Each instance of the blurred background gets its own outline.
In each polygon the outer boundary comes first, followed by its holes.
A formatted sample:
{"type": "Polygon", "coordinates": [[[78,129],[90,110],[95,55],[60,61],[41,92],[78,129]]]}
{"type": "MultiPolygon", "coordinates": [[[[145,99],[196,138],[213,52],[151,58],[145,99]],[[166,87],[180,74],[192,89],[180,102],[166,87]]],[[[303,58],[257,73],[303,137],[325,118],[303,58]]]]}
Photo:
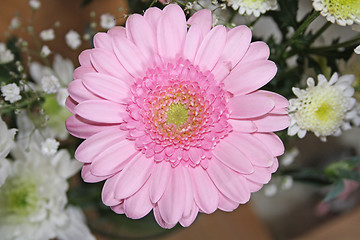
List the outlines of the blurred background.
{"type": "MultiPolygon", "coordinates": [[[[360,229],[357,224],[360,220],[360,210],[359,205],[360,193],[358,184],[354,182],[349,182],[345,193],[335,200],[324,203],[322,200],[328,189],[296,182],[291,182],[286,191],[275,192],[270,186],[253,195],[251,201],[230,213],[226,213],[219,210],[211,215],[200,214],[194,224],[185,229],[179,227],[161,234],[153,239],[206,239],[283,240],[289,239],[308,240],[328,240],[335,239],[358,240],[360,235],[360,229]]],[[[36,46],[32,36],[22,29],[9,31],[9,27],[12,19],[17,15],[23,21],[33,21],[34,31],[37,36],[43,30],[51,28],[55,29],[55,39],[46,43],[51,50],[71,60],[76,68],[79,64],[77,58],[81,51],[91,46],[91,40],[85,34],[90,31],[104,31],[99,24],[101,15],[107,13],[114,16],[116,25],[124,25],[126,14],[134,11],[141,12],[141,8],[150,5],[149,1],[131,0],[127,1],[123,0],[41,0],[41,7],[34,17],[27,0],[0,0],[0,42],[5,42],[12,34],[29,42],[29,48],[36,46]],[[65,36],[71,29],[80,33],[83,40],[79,48],[73,49],[66,44],[65,36]]],[[[290,148],[296,146],[301,155],[292,159],[295,167],[320,167],[337,160],[353,155],[359,148],[359,130],[355,129],[350,132],[346,133],[340,138],[330,138],[327,143],[323,143],[317,138],[310,136],[302,140],[297,140],[289,143],[290,148]]],[[[90,211],[86,211],[89,225],[99,215],[93,215],[90,211]]],[[[98,239],[115,239],[110,236],[105,236],[100,232],[94,232],[98,239]]],[[[74,179],[74,185],[79,184],[80,179],[74,179]]],[[[255,33],[261,31],[260,25],[258,30],[255,25],[255,33]]],[[[303,0],[309,4],[311,0],[303,0]]],[[[268,31],[276,32],[276,29],[268,31]]]]}

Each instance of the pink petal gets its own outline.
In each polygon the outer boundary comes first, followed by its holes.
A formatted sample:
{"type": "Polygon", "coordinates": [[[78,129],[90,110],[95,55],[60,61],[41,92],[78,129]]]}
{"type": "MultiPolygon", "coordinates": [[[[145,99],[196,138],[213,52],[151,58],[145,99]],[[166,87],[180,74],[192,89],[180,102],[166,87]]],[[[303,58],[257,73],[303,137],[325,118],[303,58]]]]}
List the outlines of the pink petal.
{"type": "Polygon", "coordinates": [[[217,209],[218,205],[219,195],[218,191],[209,177],[206,172],[203,168],[198,166],[199,167],[192,168],[190,172],[194,189],[194,198],[196,203],[201,210],[202,211],[209,214],[213,212],[217,209]]]}
{"type": "Polygon", "coordinates": [[[251,133],[256,131],[257,130],[256,125],[249,120],[243,120],[233,119],[229,119],[228,122],[232,127],[234,131],[240,132],[251,133]]]}
{"type": "Polygon", "coordinates": [[[65,124],[67,129],[71,134],[72,135],[78,138],[86,139],[97,133],[105,130],[115,125],[104,124],[100,124],[93,122],[87,121],[89,120],[84,119],[77,115],[72,115],[66,120],[65,124]]]}
{"type": "Polygon", "coordinates": [[[274,173],[278,168],[279,167],[279,163],[277,158],[274,158],[274,162],[272,166],[269,168],[267,169],[272,173],[274,173]]]}
{"type": "Polygon", "coordinates": [[[119,200],[115,199],[114,195],[116,190],[116,183],[118,178],[118,174],[115,174],[115,175],[107,179],[102,189],[102,195],[101,195],[103,203],[108,206],[113,206],[117,205],[121,203],[119,200]]]}
{"type": "Polygon", "coordinates": [[[250,46],[242,60],[241,63],[245,63],[260,60],[265,60],[269,58],[270,52],[268,45],[264,42],[259,41],[257,42],[252,42],[250,45],[250,46]]]}
{"type": "Polygon", "coordinates": [[[234,170],[240,173],[252,173],[254,170],[253,166],[250,160],[235,146],[239,145],[235,142],[231,142],[228,138],[223,138],[215,148],[213,151],[214,156],[215,156],[223,163],[234,170]]]}
{"type": "Polygon", "coordinates": [[[139,49],[138,49],[134,43],[125,38],[113,38],[112,40],[114,51],[117,57],[121,64],[126,70],[131,75],[135,78],[142,78],[145,74],[146,71],[150,64],[146,59],[139,49]]]}
{"type": "Polygon", "coordinates": [[[195,164],[199,164],[201,160],[202,155],[202,151],[198,148],[194,147],[192,147],[188,150],[188,154],[189,156],[191,161],[195,164]]]}
{"type": "Polygon", "coordinates": [[[189,29],[185,40],[183,54],[184,59],[188,59],[191,63],[194,63],[194,61],[196,54],[203,39],[206,33],[203,32],[203,26],[199,24],[193,24],[189,29]]]}
{"type": "Polygon", "coordinates": [[[90,56],[92,49],[88,49],[83,51],[82,51],[79,56],[78,59],[81,66],[86,66],[91,67],[90,56]]]}
{"type": "Polygon", "coordinates": [[[157,26],[157,44],[159,53],[161,57],[165,60],[173,60],[178,57],[179,57],[182,52],[183,46],[185,39],[187,30],[186,19],[183,11],[178,5],[172,4],[164,8],[162,17],[161,17],[157,26]]]}
{"type": "Polygon", "coordinates": [[[183,215],[184,208],[185,194],[186,188],[185,190],[185,185],[183,179],[184,179],[184,175],[182,167],[176,167],[171,169],[171,172],[166,189],[163,195],[160,199],[158,203],[159,210],[161,215],[165,222],[170,223],[177,223],[183,215]]]}
{"type": "Polygon", "coordinates": [[[154,163],[152,159],[146,158],[145,154],[140,154],[130,161],[124,169],[119,173],[119,177],[116,188],[119,189],[114,196],[118,199],[124,199],[129,197],[139,190],[150,176],[152,167],[154,163]]]}
{"type": "MultiPolygon", "coordinates": [[[[162,15],[162,10],[159,10],[161,9],[154,7],[150,7],[152,8],[149,8],[145,11],[144,16],[145,18],[151,26],[152,30],[153,28],[155,32],[156,31],[158,23],[162,15]]],[[[156,32],[155,33],[156,35],[156,32]]]]}
{"type": "Polygon", "coordinates": [[[261,116],[269,112],[274,108],[275,104],[275,102],[273,101],[268,97],[257,94],[249,94],[247,95],[242,95],[236,96],[234,97],[229,100],[230,118],[237,119],[243,119],[256,117],[261,116]]]}
{"type": "Polygon", "coordinates": [[[253,165],[264,167],[268,167],[272,165],[273,163],[273,157],[271,153],[272,152],[268,150],[268,148],[263,146],[262,142],[260,141],[252,135],[250,134],[233,132],[233,133],[228,135],[227,141],[234,143],[236,143],[237,148],[250,160],[253,165]]]}
{"type": "Polygon", "coordinates": [[[151,184],[150,188],[149,193],[150,198],[153,203],[157,203],[162,196],[164,192],[168,182],[169,177],[170,179],[171,167],[169,163],[165,161],[161,161],[161,162],[154,164],[154,167],[153,172],[151,178],[151,184]]]}
{"type": "Polygon", "coordinates": [[[126,216],[133,219],[139,219],[145,216],[152,210],[153,206],[153,205],[150,200],[148,192],[149,192],[149,179],[135,194],[128,198],[124,200],[124,208],[126,216]]]}
{"type": "Polygon", "coordinates": [[[160,214],[160,212],[158,206],[155,206],[153,209],[153,211],[155,219],[157,222],[162,228],[169,229],[173,228],[176,224],[177,223],[171,223],[173,224],[168,223],[164,220],[160,214]]]}
{"type": "Polygon", "coordinates": [[[124,208],[124,204],[123,202],[115,206],[111,206],[111,208],[115,213],[119,214],[123,214],[125,213],[124,208]]]}
{"type": "MultiPolygon", "coordinates": [[[[106,49],[112,51],[112,46],[111,39],[110,35],[107,34],[103,32],[99,32],[97,33],[96,33],[93,40],[95,49],[96,48],[101,48],[106,49]]],[[[93,53],[92,51],[91,53],[93,53]]]]}
{"type": "Polygon", "coordinates": [[[253,93],[254,94],[259,96],[263,96],[268,98],[275,102],[275,106],[274,109],[272,109],[271,113],[274,114],[287,114],[287,109],[289,105],[289,104],[288,100],[284,97],[276,93],[268,91],[260,90],[253,93]]]}
{"type": "Polygon", "coordinates": [[[77,67],[74,71],[73,76],[74,79],[81,79],[84,74],[92,72],[96,72],[96,70],[92,67],[94,66],[81,66],[77,67]]]}
{"type": "Polygon", "coordinates": [[[75,114],[75,110],[74,112],[75,107],[78,103],[69,96],[66,100],[65,103],[66,108],[73,114],[75,114]]]}
{"type": "Polygon", "coordinates": [[[75,154],[75,158],[80,162],[89,163],[93,161],[93,159],[105,149],[117,142],[122,140],[126,138],[127,132],[120,130],[119,127],[114,127],[100,132],[88,138],[80,144],[76,150],[75,154]]]}
{"type": "Polygon", "coordinates": [[[184,227],[187,227],[191,225],[193,223],[196,218],[198,214],[199,209],[193,201],[192,206],[190,213],[186,216],[184,216],[180,219],[179,223],[184,227]]]}
{"type": "Polygon", "coordinates": [[[135,44],[144,55],[149,62],[152,61],[157,50],[155,34],[151,26],[146,19],[146,18],[138,14],[133,14],[127,19],[126,23],[126,27],[127,35],[130,40],[135,43],[135,44]]]}
{"type": "Polygon", "coordinates": [[[91,54],[91,61],[93,65],[98,72],[108,74],[119,79],[119,81],[122,81],[128,83],[126,84],[131,84],[134,82],[134,78],[128,73],[120,63],[114,53],[107,51],[103,49],[93,49],[92,53],[91,54]]]}
{"type": "MultiPolygon", "coordinates": [[[[183,221],[188,222],[193,218],[192,214],[193,215],[194,208],[195,206],[198,212],[198,209],[195,204],[194,201],[194,196],[192,184],[192,180],[190,174],[188,170],[188,167],[183,167],[184,173],[184,179],[183,179],[185,186],[185,194],[184,207],[183,218],[182,216],[183,221]]],[[[195,218],[197,214],[197,211],[196,214],[194,217],[195,218]]]]}
{"type": "Polygon", "coordinates": [[[258,89],[263,86],[267,83],[276,75],[277,69],[276,65],[272,61],[264,60],[255,61],[246,63],[240,62],[233,70],[224,80],[225,88],[226,89],[235,95],[240,94],[245,94],[253,91],[258,89]]]}
{"type": "Polygon", "coordinates": [[[254,119],[253,120],[254,124],[256,125],[258,129],[257,132],[270,132],[279,131],[284,129],[288,127],[290,123],[290,119],[288,115],[268,114],[267,115],[254,119]]]}
{"type": "Polygon", "coordinates": [[[267,169],[263,168],[256,167],[256,168],[253,174],[245,175],[243,176],[250,180],[256,183],[265,184],[266,184],[270,181],[271,177],[271,174],[267,169]]]}
{"type": "Polygon", "coordinates": [[[219,59],[223,51],[226,41],[226,30],[224,26],[216,26],[206,35],[199,48],[194,61],[194,64],[199,66],[200,70],[204,71],[208,70],[211,71],[219,59]]]}
{"type": "Polygon", "coordinates": [[[111,37],[116,38],[127,38],[126,31],[125,27],[120,26],[116,26],[108,30],[108,32],[107,32],[111,37]]]}
{"type": "Polygon", "coordinates": [[[273,156],[279,156],[283,154],[285,149],[284,150],[284,145],[281,140],[276,134],[271,132],[272,133],[257,133],[253,134],[254,137],[258,139],[259,139],[259,141],[263,143],[267,148],[268,149],[272,152],[273,156]]]}
{"type": "Polygon", "coordinates": [[[251,30],[247,27],[243,25],[236,27],[232,29],[227,33],[227,37],[225,46],[222,54],[220,58],[212,72],[218,81],[222,81],[238,63],[242,59],[249,47],[252,35],[251,30]]]}
{"type": "Polygon", "coordinates": [[[249,186],[250,191],[252,192],[256,192],[260,190],[263,186],[263,184],[256,183],[249,180],[247,182],[249,186]]]}
{"type": "Polygon", "coordinates": [[[90,164],[84,164],[81,171],[81,176],[84,181],[84,182],[91,183],[99,182],[104,180],[112,176],[105,176],[99,177],[92,174],[90,170],[91,168],[90,164]]]}
{"type": "Polygon", "coordinates": [[[203,29],[203,31],[201,32],[205,33],[209,32],[212,26],[212,14],[210,10],[206,9],[202,9],[202,10],[196,12],[188,19],[187,24],[192,25],[196,24],[197,25],[201,25],[203,29]]]}
{"type": "Polygon", "coordinates": [[[222,194],[220,192],[219,197],[219,209],[223,211],[230,212],[231,212],[236,209],[239,205],[239,203],[234,201],[233,201],[222,194]]]}
{"type": "Polygon", "coordinates": [[[206,171],[209,175],[211,179],[219,190],[223,194],[230,199],[239,203],[243,203],[247,202],[250,198],[250,191],[244,177],[238,173],[229,168],[216,159],[212,159],[209,163],[209,165],[206,171]]]}
{"type": "Polygon", "coordinates": [[[117,103],[121,103],[126,104],[130,95],[130,88],[128,84],[112,76],[100,73],[89,73],[84,75],[83,80],[82,80],[85,87],[95,94],[103,98],[117,103]]]}
{"type": "Polygon", "coordinates": [[[126,111],[125,106],[117,103],[112,102],[105,100],[87,100],[89,101],[84,101],[78,104],[75,108],[75,113],[84,118],[93,121],[103,123],[123,123],[123,117],[126,111]]]}
{"type": "Polygon", "coordinates": [[[72,81],[68,86],[68,91],[71,98],[75,101],[79,103],[88,100],[100,100],[101,98],[97,96],[92,93],[87,89],[85,87],[80,79],[79,79],[72,81]]]}
{"type": "Polygon", "coordinates": [[[113,174],[118,172],[122,170],[131,159],[135,157],[138,152],[134,146],[134,142],[126,139],[121,139],[123,140],[118,142],[105,149],[93,159],[91,166],[91,172],[95,175],[99,176],[103,176],[113,174]]]}

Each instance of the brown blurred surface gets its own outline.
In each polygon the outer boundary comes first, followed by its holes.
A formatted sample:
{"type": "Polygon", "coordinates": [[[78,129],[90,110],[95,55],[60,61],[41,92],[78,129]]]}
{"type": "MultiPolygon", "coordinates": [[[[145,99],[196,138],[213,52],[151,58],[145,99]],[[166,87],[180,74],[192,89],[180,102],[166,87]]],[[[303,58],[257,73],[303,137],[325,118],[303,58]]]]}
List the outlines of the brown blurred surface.
{"type": "Polygon", "coordinates": [[[360,229],[359,225],[360,221],[360,208],[358,207],[351,212],[344,215],[336,218],[330,221],[299,237],[294,240],[360,240],[360,229]]]}
{"type": "MultiPolygon", "coordinates": [[[[52,51],[58,53],[71,59],[77,67],[78,64],[77,57],[82,50],[90,47],[85,41],[77,50],[73,50],[65,44],[65,34],[72,29],[83,35],[86,27],[90,22],[90,12],[95,10],[96,14],[95,20],[98,24],[99,22],[100,15],[104,13],[110,13],[115,16],[117,25],[120,25],[124,23],[124,13],[127,9],[127,1],[123,0],[95,0],[90,3],[86,7],[82,7],[83,0],[41,0],[41,7],[36,11],[34,20],[35,32],[38,37],[42,30],[53,28],[55,29],[55,40],[43,42],[48,45],[52,51]],[[54,24],[57,20],[61,23],[60,27],[54,28],[54,24]],[[125,11],[119,12],[118,10],[120,6],[125,11]]],[[[17,12],[24,25],[27,26],[32,14],[32,10],[28,3],[28,0],[0,0],[0,41],[4,41],[6,36],[2,33],[8,32],[8,27],[12,18],[13,18],[17,12]]],[[[13,33],[30,42],[30,47],[35,50],[32,37],[25,30],[17,30],[13,33]]]]}

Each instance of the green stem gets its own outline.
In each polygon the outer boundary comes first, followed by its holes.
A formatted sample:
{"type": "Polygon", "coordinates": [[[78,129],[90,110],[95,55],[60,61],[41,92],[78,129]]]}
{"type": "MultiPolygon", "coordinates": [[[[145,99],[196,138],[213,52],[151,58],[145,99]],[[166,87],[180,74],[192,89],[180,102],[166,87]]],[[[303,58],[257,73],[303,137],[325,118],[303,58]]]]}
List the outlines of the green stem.
{"type": "Polygon", "coordinates": [[[333,50],[337,50],[339,48],[352,46],[360,44],[360,37],[356,37],[356,38],[340,43],[325,47],[321,47],[311,48],[309,50],[310,54],[312,52],[324,52],[333,50]]]}
{"type": "Polygon", "coordinates": [[[327,21],[313,36],[309,41],[309,44],[313,42],[324,32],[333,24],[331,22],[327,21]]]}
{"type": "Polygon", "coordinates": [[[39,100],[39,98],[38,96],[34,96],[34,97],[26,99],[25,101],[20,102],[13,104],[5,105],[1,107],[0,112],[1,114],[5,114],[15,110],[16,109],[20,109],[26,107],[35,102],[39,100]]]}
{"type": "Polygon", "coordinates": [[[294,33],[290,39],[286,42],[280,51],[279,55],[278,55],[279,57],[283,55],[287,48],[288,47],[301,35],[302,35],[307,28],[320,14],[319,12],[315,11],[313,11],[309,16],[298,28],[294,33]]]}

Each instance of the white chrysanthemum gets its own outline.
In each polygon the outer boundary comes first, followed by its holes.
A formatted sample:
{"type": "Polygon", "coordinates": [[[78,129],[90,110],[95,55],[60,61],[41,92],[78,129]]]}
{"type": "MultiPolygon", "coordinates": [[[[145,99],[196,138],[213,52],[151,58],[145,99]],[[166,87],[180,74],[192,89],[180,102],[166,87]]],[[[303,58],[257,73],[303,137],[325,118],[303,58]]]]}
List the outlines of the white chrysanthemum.
{"type": "MultiPolygon", "coordinates": [[[[10,163],[11,167],[11,172],[3,185],[0,189],[0,231],[1,239],[7,240],[22,239],[33,240],[52,239],[58,237],[60,239],[79,239],[72,237],[69,233],[74,232],[74,228],[68,224],[76,220],[80,219],[65,209],[67,201],[66,191],[68,190],[68,184],[67,179],[75,174],[80,169],[81,165],[76,161],[71,159],[69,153],[65,150],[61,150],[51,157],[42,153],[40,142],[41,136],[38,131],[33,132],[28,130],[31,124],[27,119],[19,119],[18,124],[20,124],[18,138],[15,148],[11,151],[14,161],[10,163]],[[61,236],[69,236],[61,238],[61,236]]],[[[86,229],[84,222],[78,222],[79,229],[86,229]]],[[[95,239],[90,235],[85,232],[84,239],[95,239]]]]}
{"type": "Polygon", "coordinates": [[[101,27],[105,29],[109,29],[115,26],[116,24],[116,22],[114,16],[109,13],[104,13],[106,14],[102,14],[100,18],[100,23],[101,27]]]}
{"type": "Polygon", "coordinates": [[[65,39],[68,46],[73,49],[77,49],[81,44],[81,39],[80,34],[73,30],[71,30],[65,35],[65,39]]]}
{"type": "Polygon", "coordinates": [[[8,129],[6,124],[0,117],[0,186],[3,184],[10,170],[10,166],[9,161],[5,159],[8,154],[13,147],[14,145],[14,141],[13,141],[15,133],[16,133],[16,129],[8,129]]]}
{"type": "Polygon", "coordinates": [[[335,72],[329,81],[321,73],[318,77],[318,83],[315,87],[315,82],[313,78],[308,78],[307,83],[308,87],[304,90],[297,88],[293,88],[293,92],[298,98],[294,99],[290,99],[289,114],[291,118],[291,122],[287,133],[292,136],[297,134],[300,138],[304,137],[307,131],[311,131],[323,141],[326,141],[326,136],[332,135],[337,136],[341,134],[341,129],[346,130],[351,128],[350,122],[357,115],[356,110],[354,107],[356,100],[352,97],[354,93],[354,89],[352,86],[354,79],[354,75],[346,75],[339,77],[335,72]]]}
{"type": "Polygon", "coordinates": [[[55,39],[55,34],[54,30],[50,28],[51,29],[44,30],[40,32],[40,38],[44,41],[49,41],[55,39]]]}
{"type": "Polygon", "coordinates": [[[230,5],[234,10],[238,10],[241,15],[249,15],[253,14],[255,17],[259,17],[259,16],[267,11],[277,9],[277,1],[275,0],[228,0],[228,5],[230,5]]]}
{"type": "Polygon", "coordinates": [[[12,84],[8,84],[1,87],[2,96],[3,96],[5,100],[11,102],[9,103],[13,103],[21,99],[22,98],[20,94],[20,88],[14,83],[10,83],[12,84]]]}
{"type": "Polygon", "coordinates": [[[316,11],[320,11],[321,15],[323,15],[329,21],[333,23],[336,21],[336,23],[342,26],[351,25],[355,22],[355,23],[360,24],[360,0],[313,0],[313,6],[316,11]]]}
{"type": "Polygon", "coordinates": [[[60,87],[60,83],[58,79],[58,78],[53,75],[49,75],[51,76],[43,76],[41,80],[41,84],[42,88],[43,91],[48,94],[55,93],[57,92],[60,87]]]}
{"type": "Polygon", "coordinates": [[[10,62],[14,60],[14,54],[8,49],[7,48],[5,44],[0,42],[0,64],[5,64],[10,62]]]}
{"type": "Polygon", "coordinates": [[[40,51],[41,56],[46,57],[50,55],[51,53],[51,51],[48,46],[44,45],[41,50],[41,53],[40,51]]]}
{"type": "Polygon", "coordinates": [[[38,10],[36,9],[40,8],[41,4],[40,1],[36,0],[29,0],[29,3],[30,7],[34,9],[34,10],[38,10]]]}

